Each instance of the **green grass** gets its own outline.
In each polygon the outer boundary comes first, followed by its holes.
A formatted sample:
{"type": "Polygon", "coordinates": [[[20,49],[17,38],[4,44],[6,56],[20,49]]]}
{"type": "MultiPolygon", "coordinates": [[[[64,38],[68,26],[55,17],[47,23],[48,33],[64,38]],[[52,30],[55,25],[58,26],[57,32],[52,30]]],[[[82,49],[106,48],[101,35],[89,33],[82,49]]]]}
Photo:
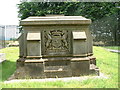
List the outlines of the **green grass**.
{"type": "Polygon", "coordinates": [[[6,55],[7,61],[3,63],[2,68],[2,76],[3,74],[2,80],[3,78],[2,82],[0,82],[1,87],[4,88],[118,88],[118,54],[116,53],[112,53],[108,51],[101,47],[94,47],[94,55],[97,59],[97,65],[100,69],[100,72],[104,73],[104,74],[110,78],[107,79],[102,79],[98,78],[94,79],[89,79],[81,81],[82,82],[75,80],[77,81],[73,80],[65,82],[61,81],[47,82],[40,82],[34,81],[36,82],[31,82],[27,80],[23,82],[6,83],[4,83],[5,79],[6,81],[8,77],[13,74],[16,68],[15,63],[18,58],[18,47],[10,47],[8,48],[7,48],[0,50],[0,52],[6,53],[6,55]]]}
{"type": "Polygon", "coordinates": [[[120,50],[120,46],[105,46],[104,48],[116,50],[120,50]]]}
{"type": "MultiPolygon", "coordinates": [[[[8,79],[9,76],[10,78],[10,74],[11,76],[14,72],[16,68],[16,61],[19,57],[18,56],[19,52],[18,54],[19,49],[16,47],[10,47],[6,48],[2,49],[1,48],[0,53],[5,53],[6,57],[6,61],[1,64],[3,65],[0,65],[0,66],[2,70],[2,81],[4,81],[8,79]]],[[[0,78],[0,80],[1,80],[1,79],[0,78]]]]}

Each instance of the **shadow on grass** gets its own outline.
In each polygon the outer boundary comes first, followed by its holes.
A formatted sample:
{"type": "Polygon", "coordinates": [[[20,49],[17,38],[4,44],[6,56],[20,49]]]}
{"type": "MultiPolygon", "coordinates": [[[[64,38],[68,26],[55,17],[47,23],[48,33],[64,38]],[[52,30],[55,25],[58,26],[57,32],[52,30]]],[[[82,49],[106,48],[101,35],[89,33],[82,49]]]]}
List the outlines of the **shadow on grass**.
{"type": "Polygon", "coordinates": [[[0,77],[1,77],[0,81],[5,81],[6,80],[15,72],[16,68],[16,62],[13,62],[9,60],[6,60],[6,61],[1,64],[0,63],[1,76],[0,77]]]}

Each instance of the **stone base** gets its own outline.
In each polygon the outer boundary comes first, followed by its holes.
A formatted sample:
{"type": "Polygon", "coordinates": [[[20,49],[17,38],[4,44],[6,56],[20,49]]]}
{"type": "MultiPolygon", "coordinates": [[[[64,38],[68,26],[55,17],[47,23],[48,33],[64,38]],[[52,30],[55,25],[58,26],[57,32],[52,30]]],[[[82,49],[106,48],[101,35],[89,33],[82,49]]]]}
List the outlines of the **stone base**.
{"type": "Polygon", "coordinates": [[[95,66],[96,64],[96,59],[92,57],[79,57],[75,58],[71,57],[55,57],[57,58],[53,57],[55,58],[50,58],[34,59],[27,59],[21,58],[17,60],[17,69],[14,75],[14,76],[16,79],[33,78],[53,78],[58,77],[56,78],[69,77],[76,76],[87,75],[92,74],[99,75],[99,69],[95,66]]]}

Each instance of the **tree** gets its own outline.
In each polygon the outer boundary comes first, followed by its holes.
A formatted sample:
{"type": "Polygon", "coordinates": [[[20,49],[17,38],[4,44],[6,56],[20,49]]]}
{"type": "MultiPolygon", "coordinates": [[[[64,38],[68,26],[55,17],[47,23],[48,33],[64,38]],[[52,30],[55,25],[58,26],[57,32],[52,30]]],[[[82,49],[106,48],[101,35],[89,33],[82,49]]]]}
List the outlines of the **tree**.
{"type": "Polygon", "coordinates": [[[100,41],[105,42],[103,43],[107,45],[114,42],[114,46],[115,45],[120,45],[120,43],[118,44],[118,36],[120,35],[120,31],[115,27],[118,27],[118,19],[116,18],[119,18],[117,14],[118,14],[118,9],[116,7],[120,6],[120,3],[116,2],[22,2],[22,3],[18,5],[19,11],[19,16],[21,19],[21,20],[26,18],[30,16],[45,16],[47,14],[64,14],[66,16],[71,16],[69,15],[76,16],[83,16],[87,18],[92,19],[93,23],[95,23],[94,26],[91,26],[91,31],[94,33],[92,34],[98,38],[95,38],[94,41],[100,41]],[[104,19],[104,18],[108,18],[109,19],[104,19]],[[110,42],[107,41],[109,40],[110,42]],[[112,16],[112,20],[111,18],[112,16]]]}
{"type": "Polygon", "coordinates": [[[79,15],[89,18],[93,20],[96,20],[106,16],[109,16],[115,13],[116,13],[117,9],[116,7],[120,5],[118,2],[22,2],[22,3],[18,5],[19,11],[19,17],[22,19],[24,19],[30,16],[43,16],[47,14],[63,14],[68,16],[72,15],[76,16],[74,15],[79,15]]]}
{"type": "Polygon", "coordinates": [[[119,5],[118,4],[117,2],[113,3],[115,2],[92,2],[88,3],[84,2],[83,3],[79,3],[79,5],[78,9],[76,13],[77,15],[81,15],[91,19],[94,20],[100,19],[104,17],[109,16],[117,12],[116,11],[117,9],[115,8],[119,5]]]}

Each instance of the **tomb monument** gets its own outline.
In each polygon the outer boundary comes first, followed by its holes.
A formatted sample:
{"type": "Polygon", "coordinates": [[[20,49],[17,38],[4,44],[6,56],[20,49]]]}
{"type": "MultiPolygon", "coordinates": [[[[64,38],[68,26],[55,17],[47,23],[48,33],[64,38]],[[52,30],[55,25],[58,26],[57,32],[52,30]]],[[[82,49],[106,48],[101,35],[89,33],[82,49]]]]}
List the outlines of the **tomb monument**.
{"type": "Polygon", "coordinates": [[[91,24],[91,20],[85,18],[81,16],[72,16],[46,15],[48,16],[34,17],[28,17],[27,19],[21,20],[20,24],[23,28],[23,32],[19,38],[19,49],[20,49],[19,53],[19,58],[17,61],[17,69],[15,75],[16,78],[24,78],[28,77],[33,78],[40,78],[69,77],[74,77],[83,75],[87,75],[94,74],[99,75],[99,70],[96,66],[96,59],[93,55],[92,35],[91,34],[89,30],[89,25],[91,24]]]}

